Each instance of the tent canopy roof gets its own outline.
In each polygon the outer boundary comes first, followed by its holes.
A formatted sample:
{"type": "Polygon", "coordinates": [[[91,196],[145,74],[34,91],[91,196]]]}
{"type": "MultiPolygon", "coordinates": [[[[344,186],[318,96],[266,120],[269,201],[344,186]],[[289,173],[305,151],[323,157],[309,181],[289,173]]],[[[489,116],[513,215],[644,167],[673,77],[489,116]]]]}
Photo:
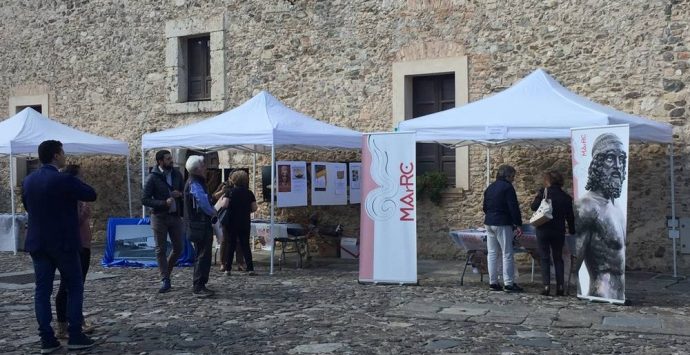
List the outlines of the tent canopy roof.
{"type": "Polygon", "coordinates": [[[570,128],[626,124],[630,125],[630,140],[663,143],[672,143],[672,125],[655,121],[626,113],[591,101],[568,90],[540,68],[532,73],[504,91],[475,102],[466,105],[414,119],[401,122],[397,128],[402,131],[416,131],[417,141],[455,144],[468,141],[487,143],[498,143],[517,140],[557,140],[570,139],[570,128]]]}
{"type": "Polygon", "coordinates": [[[210,151],[232,148],[260,151],[270,150],[271,146],[287,148],[305,148],[309,147],[357,149],[361,148],[361,133],[356,131],[332,125],[315,119],[291,109],[264,90],[238,107],[202,121],[163,131],[142,135],[142,150],[170,147],[176,147],[210,151]]]}
{"type": "Polygon", "coordinates": [[[46,117],[28,106],[18,113],[4,121],[0,122],[0,155],[25,155],[36,154],[39,144],[46,140],[58,140],[62,142],[65,153],[71,155],[90,155],[103,154],[129,156],[128,143],[80,131],[46,117]]]}

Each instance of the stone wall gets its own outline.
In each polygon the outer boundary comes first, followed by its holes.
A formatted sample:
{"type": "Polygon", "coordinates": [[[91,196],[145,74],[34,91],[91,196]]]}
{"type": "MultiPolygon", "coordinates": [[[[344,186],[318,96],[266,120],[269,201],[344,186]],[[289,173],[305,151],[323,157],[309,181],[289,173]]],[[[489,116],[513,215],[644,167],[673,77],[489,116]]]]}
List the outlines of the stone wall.
{"type": "MultiPolygon", "coordinates": [[[[690,6],[689,0],[629,1],[486,0],[284,1],[280,0],[222,1],[85,1],[7,0],[0,9],[0,38],[4,49],[0,56],[0,112],[7,112],[8,98],[22,85],[45,86],[50,93],[50,114],[60,121],[91,132],[131,142],[135,201],[140,187],[138,148],[141,134],[161,130],[208,117],[212,113],[166,114],[170,87],[166,87],[165,21],[225,15],[225,74],[227,107],[234,107],[264,88],[299,111],[338,125],[364,131],[384,131],[392,129],[392,63],[400,61],[468,56],[469,99],[473,101],[506,88],[539,66],[544,68],[567,87],[595,101],[675,125],[679,214],[689,215],[690,207],[684,197],[690,192],[684,171],[688,166],[688,57],[687,47],[690,6]]],[[[636,147],[630,162],[630,189],[628,266],[636,269],[669,270],[672,256],[664,227],[664,218],[669,212],[667,155],[664,147],[651,145],[636,147]]],[[[481,193],[485,184],[485,149],[473,146],[470,151],[470,190],[445,193],[441,208],[422,200],[419,207],[419,250],[422,257],[448,258],[458,255],[447,236],[449,228],[473,226],[481,222],[481,193]]],[[[525,146],[492,150],[492,167],[505,162],[519,167],[517,187],[524,211],[538,186],[538,173],[554,166],[568,173],[570,161],[568,147],[539,150],[525,146]]],[[[103,229],[106,216],[127,214],[120,159],[92,159],[84,164],[101,172],[88,175],[103,196],[96,209],[96,225],[103,229]]],[[[343,219],[357,226],[358,209],[346,206],[324,209],[332,219],[343,219]]],[[[313,153],[299,159],[338,160],[358,159],[345,153],[331,156],[313,153]]],[[[690,257],[679,258],[683,269],[690,270],[690,257]]],[[[289,213],[305,214],[297,210],[285,210],[278,213],[287,219],[289,213]]],[[[0,186],[7,186],[6,173],[0,175],[0,186]]],[[[286,153],[285,158],[300,157],[286,153]]]]}

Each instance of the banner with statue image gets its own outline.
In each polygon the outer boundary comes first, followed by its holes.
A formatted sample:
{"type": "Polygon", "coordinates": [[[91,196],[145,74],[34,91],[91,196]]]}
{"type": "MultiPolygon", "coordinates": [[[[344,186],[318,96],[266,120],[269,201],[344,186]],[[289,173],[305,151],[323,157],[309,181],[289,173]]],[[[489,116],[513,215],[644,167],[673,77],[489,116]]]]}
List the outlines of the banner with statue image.
{"type": "Polygon", "coordinates": [[[575,266],[578,270],[578,297],[591,300],[615,303],[625,303],[625,255],[628,189],[628,178],[629,126],[625,125],[572,129],[571,133],[576,235],[576,262],[575,266]]]}

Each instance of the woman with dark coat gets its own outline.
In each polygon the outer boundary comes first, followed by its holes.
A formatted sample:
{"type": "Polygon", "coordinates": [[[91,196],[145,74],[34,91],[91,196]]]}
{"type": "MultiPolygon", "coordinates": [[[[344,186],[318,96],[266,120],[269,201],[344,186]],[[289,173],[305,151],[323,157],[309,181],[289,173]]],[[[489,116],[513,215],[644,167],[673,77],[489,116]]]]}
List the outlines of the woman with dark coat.
{"type": "Polygon", "coordinates": [[[258,208],[255,196],[249,188],[249,182],[248,175],[244,170],[239,170],[232,173],[231,177],[234,187],[230,190],[229,197],[230,201],[228,209],[228,219],[226,229],[228,232],[228,249],[226,258],[226,274],[230,275],[230,269],[237,246],[241,246],[246,266],[246,270],[249,275],[255,275],[253,264],[250,242],[251,218],[251,213],[255,212],[258,208]]]}
{"type": "Polygon", "coordinates": [[[544,198],[545,189],[547,194],[547,199],[551,200],[553,212],[553,219],[535,228],[541,259],[541,269],[544,288],[542,295],[550,295],[550,272],[551,258],[553,258],[557,286],[556,291],[556,295],[560,296],[564,295],[564,264],[562,256],[562,251],[565,243],[566,221],[568,226],[568,230],[571,235],[575,233],[574,224],[573,201],[572,197],[562,190],[563,178],[559,172],[555,171],[549,171],[543,175],[545,188],[538,193],[531,205],[531,210],[536,211],[544,198]]]}

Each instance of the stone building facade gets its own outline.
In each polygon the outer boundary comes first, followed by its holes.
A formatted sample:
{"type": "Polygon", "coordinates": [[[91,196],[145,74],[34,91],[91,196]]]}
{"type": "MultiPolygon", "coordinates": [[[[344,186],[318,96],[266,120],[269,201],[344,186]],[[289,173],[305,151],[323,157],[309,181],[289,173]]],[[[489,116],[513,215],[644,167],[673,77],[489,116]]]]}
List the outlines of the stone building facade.
{"type": "MultiPolygon", "coordinates": [[[[688,86],[690,58],[690,0],[627,1],[489,0],[330,0],[225,0],[108,1],[100,0],[6,0],[0,7],[0,112],[13,113],[17,106],[41,104],[45,113],[73,127],[131,142],[132,166],[138,168],[140,135],[199,120],[242,103],[260,90],[267,90],[295,109],[330,123],[363,131],[389,131],[398,121],[410,117],[410,86],[415,77],[453,73],[455,106],[474,101],[505,88],[540,66],[567,87],[598,102],[674,125],[678,208],[679,216],[690,216],[689,185],[684,172],[688,166],[688,86]],[[189,101],[187,95],[190,64],[185,39],[208,35],[208,101],[189,101]]],[[[670,212],[668,148],[655,145],[637,145],[630,159],[630,198],[627,248],[629,269],[669,271],[673,252],[665,230],[665,216],[670,212]]],[[[460,255],[447,236],[448,229],[481,224],[481,197],[485,182],[484,149],[474,147],[455,152],[455,187],[444,194],[441,208],[423,200],[419,202],[419,250],[421,257],[448,258],[460,255]]],[[[492,150],[492,166],[507,162],[518,167],[517,189],[526,217],[528,202],[538,187],[538,173],[548,168],[571,171],[568,147],[537,151],[526,146],[492,150]]],[[[103,229],[107,216],[126,214],[126,189],[121,157],[78,159],[87,168],[86,178],[98,188],[101,197],[96,206],[96,229],[103,229]]],[[[358,225],[358,206],[322,207],[324,219],[358,225]]],[[[279,157],[312,160],[358,160],[352,153],[315,153],[301,154],[281,153],[279,157]]],[[[310,213],[311,209],[278,210],[278,217],[290,218],[310,213]]],[[[7,197],[7,165],[3,165],[0,190],[7,197]]],[[[136,211],[141,178],[134,173],[133,181],[136,211]]],[[[690,257],[679,254],[681,270],[690,270],[690,257]]],[[[248,165],[248,158],[233,157],[232,165],[248,165]]],[[[9,201],[1,199],[2,209],[9,210],[9,201]]]]}

